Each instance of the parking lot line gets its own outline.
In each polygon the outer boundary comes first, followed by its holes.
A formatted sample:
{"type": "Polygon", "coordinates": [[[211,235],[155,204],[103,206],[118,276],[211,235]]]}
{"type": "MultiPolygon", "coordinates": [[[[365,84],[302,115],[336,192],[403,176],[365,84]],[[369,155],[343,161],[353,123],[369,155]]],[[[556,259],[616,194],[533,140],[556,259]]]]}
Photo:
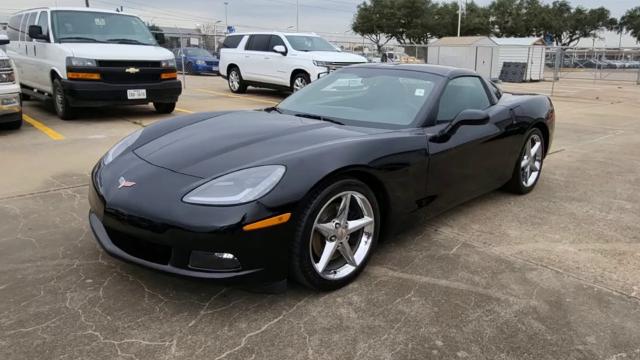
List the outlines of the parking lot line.
{"type": "Polygon", "coordinates": [[[271,105],[277,105],[279,102],[274,101],[270,100],[259,99],[255,97],[245,95],[243,96],[236,95],[220,92],[203,89],[193,89],[196,91],[213,94],[232,98],[247,99],[251,100],[252,101],[265,103],[271,105]]]}
{"type": "Polygon", "coordinates": [[[63,135],[48,127],[41,122],[29,116],[30,115],[23,114],[23,120],[42,132],[48,136],[52,139],[57,141],[60,140],[64,140],[65,138],[63,135]]]}
{"type": "Polygon", "coordinates": [[[175,111],[181,112],[189,114],[193,114],[195,112],[185,109],[179,108],[175,108],[175,111]]]}

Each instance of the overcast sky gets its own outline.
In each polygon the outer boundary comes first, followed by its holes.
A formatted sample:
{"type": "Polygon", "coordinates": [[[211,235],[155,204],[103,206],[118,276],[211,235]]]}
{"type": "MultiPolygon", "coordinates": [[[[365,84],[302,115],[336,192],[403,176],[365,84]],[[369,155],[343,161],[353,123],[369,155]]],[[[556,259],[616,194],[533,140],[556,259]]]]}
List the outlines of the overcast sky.
{"type": "MultiPolygon", "coordinates": [[[[196,23],[210,23],[220,20],[222,26],[225,21],[225,1],[229,1],[228,10],[228,22],[239,30],[264,29],[272,30],[274,29],[285,30],[296,25],[296,0],[133,0],[90,0],[91,6],[112,9],[122,5],[126,11],[140,15],[147,21],[151,21],[162,26],[174,26],[194,28],[196,23]]],[[[349,36],[350,25],[357,6],[363,0],[300,0],[300,27],[302,31],[313,31],[324,34],[331,33],[341,36],[349,36]]],[[[84,6],[84,0],[22,0],[16,1],[0,0],[0,14],[6,15],[21,9],[39,6],[84,6]]],[[[571,4],[587,7],[607,6],[611,11],[613,16],[619,17],[629,8],[640,5],[640,0],[616,0],[612,1],[594,0],[572,0],[571,4]]],[[[477,4],[487,5],[492,0],[476,0],[477,4]]]]}

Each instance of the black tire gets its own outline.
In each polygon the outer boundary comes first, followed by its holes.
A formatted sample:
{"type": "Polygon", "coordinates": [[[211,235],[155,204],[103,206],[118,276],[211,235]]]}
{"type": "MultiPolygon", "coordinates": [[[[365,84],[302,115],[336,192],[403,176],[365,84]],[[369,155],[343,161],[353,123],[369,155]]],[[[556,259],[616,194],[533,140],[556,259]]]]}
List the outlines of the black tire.
{"type": "Polygon", "coordinates": [[[20,115],[19,120],[6,123],[0,124],[0,129],[7,130],[16,130],[21,128],[23,124],[22,115],[22,113],[20,113],[20,115]]]}
{"type": "Polygon", "coordinates": [[[247,87],[248,87],[246,83],[243,79],[239,67],[232,67],[229,71],[227,76],[228,84],[229,88],[231,92],[239,94],[246,93],[247,87]],[[236,75],[237,77],[237,87],[234,82],[236,81],[236,75]]]}
{"type": "Polygon", "coordinates": [[[309,84],[310,84],[310,76],[306,73],[302,72],[298,72],[292,79],[291,84],[291,91],[294,92],[298,91],[309,84]],[[304,85],[300,88],[297,84],[299,83],[303,83],[304,85]]]}
{"type": "Polygon", "coordinates": [[[505,190],[513,193],[522,195],[527,194],[533,190],[537,184],[542,173],[543,166],[545,155],[545,139],[540,129],[534,128],[527,132],[520,152],[512,173],[512,177],[505,186],[505,190]],[[537,137],[541,142],[542,155],[540,159],[540,164],[538,174],[533,183],[528,186],[525,185],[523,179],[522,165],[521,164],[523,161],[528,142],[531,142],[533,137],[537,137]]]}
{"type": "Polygon", "coordinates": [[[31,100],[31,96],[24,93],[21,93],[21,100],[23,101],[27,101],[31,100]]]}
{"type": "Polygon", "coordinates": [[[341,178],[324,187],[319,188],[310,193],[304,202],[305,206],[298,212],[299,216],[296,220],[294,237],[290,249],[290,273],[293,278],[303,285],[316,290],[329,291],[343,287],[353,281],[362,271],[366,266],[374,251],[379,237],[381,220],[379,205],[375,195],[367,185],[358,180],[350,178],[341,178]],[[374,215],[375,225],[369,249],[359,266],[348,275],[340,279],[329,280],[321,276],[314,267],[310,254],[311,238],[315,220],[324,205],[337,195],[346,191],[355,191],[365,196],[371,205],[374,215]]]}
{"type": "Polygon", "coordinates": [[[162,114],[168,114],[172,113],[175,109],[176,105],[176,103],[162,103],[154,102],[153,105],[157,113],[162,114]]]}
{"type": "Polygon", "coordinates": [[[63,88],[61,80],[56,78],[53,82],[53,106],[56,113],[59,118],[63,120],[70,120],[75,118],[75,112],[69,103],[66,95],[63,88]]]}

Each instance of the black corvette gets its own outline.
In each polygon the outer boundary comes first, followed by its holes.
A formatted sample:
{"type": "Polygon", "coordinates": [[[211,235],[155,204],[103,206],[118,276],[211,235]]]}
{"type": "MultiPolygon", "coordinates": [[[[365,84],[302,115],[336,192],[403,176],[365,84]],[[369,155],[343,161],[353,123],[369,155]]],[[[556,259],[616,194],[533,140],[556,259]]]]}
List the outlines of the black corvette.
{"type": "Polygon", "coordinates": [[[115,146],[99,161],[92,173],[90,224],[98,241],[109,254],[124,260],[174,274],[213,279],[242,278],[274,283],[290,277],[314,289],[329,290],[346,285],[362,271],[371,256],[382,229],[407,214],[420,210],[432,216],[481,194],[503,187],[521,195],[530,192],[539,180],[543,162],[553,136],[555,115],[551,100],[545,96],[506,94],[469,70],[425,65],[364,65],[344,68],[313,83],[275,107],[259,111],[241,111],[196,114],[158,123],[128,136],[115,146]]]}

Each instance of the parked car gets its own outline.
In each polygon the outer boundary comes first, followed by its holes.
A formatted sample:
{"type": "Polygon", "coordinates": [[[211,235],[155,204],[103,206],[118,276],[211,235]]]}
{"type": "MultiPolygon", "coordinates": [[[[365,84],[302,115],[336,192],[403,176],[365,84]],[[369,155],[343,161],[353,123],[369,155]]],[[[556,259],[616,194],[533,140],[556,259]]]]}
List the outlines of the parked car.
{"type": "Polygon", "coordinates": [[[501,187],[522,195],[532,191],[540,179],[544,160],[553,139],[555,119],[554,107],[548,96],[504,93],[472,71],[433,65],[404,65],[372,64],[347,67],[320,79],[271,108],[260,111],[242,111],[195,114],[154,124],[130,135],[109,150],[92,171],[89,223],[99,244],[112,256],[157,270],[193,277],[215,279],[250,279],[274,283],[290,277],[313,289],[332,290],[350,283],[364,269],[373,252],[381,232],[417,210],[432,217],[463,202],[501,187]]]}
{"type": "Polygon", "coordinates": [[[324,39],[314,34],[301,33],[258,32],[229,35],[225,40],[220,51],[220,74],[228,80],[230,90],[235,93],[244,93],[248,86],[282,89],[289,89],[294,92],[299,90],[311,82],[345,66],[368,62],[365,58],[358,55],[342,52],[324,39]]]}
{"type": "Polygon", "coordinates": [[[152,103],[158,113],[169,113],[173,111],[181,91],[181,84],[177,77],[175,58],[170,51],[161,47],[142,20],[134,15],[97,9],[53,7],[27,10],[16,13],[10,18],[7,31],[11,42],[7,47],[7,53],[14,61],[19,73],[20,82],[25,100],[32,97],[43,100],[53,100],[54,108],[58,116],[63,119],[73,118],[75,107],[94,107],[112,105],[132,105],[152,103]]]}
{"type": "Polygon", "coordinates": [[[175,56],[177,67],[178,70],[182,71],[184,62],[184,71],[189,74],[218,74],[219,70],[218,66],[219,62],[218,58],[205,49],[194,47],[188,47],[186,48],[177,48],[172,50],[175,56]]]}
{"type": "MultiPolygon", "coordinates": [[[[22,111],[20,93],[20,87],[18,84],[17,73],[14,65],[12,61],[1,48],[0,50],[0,127],[6,129],[19,129],[22,125],[22,111]]],[[[11,42],[6,35],[0,33],[0,45],[6,45],[11,42]]]]}

